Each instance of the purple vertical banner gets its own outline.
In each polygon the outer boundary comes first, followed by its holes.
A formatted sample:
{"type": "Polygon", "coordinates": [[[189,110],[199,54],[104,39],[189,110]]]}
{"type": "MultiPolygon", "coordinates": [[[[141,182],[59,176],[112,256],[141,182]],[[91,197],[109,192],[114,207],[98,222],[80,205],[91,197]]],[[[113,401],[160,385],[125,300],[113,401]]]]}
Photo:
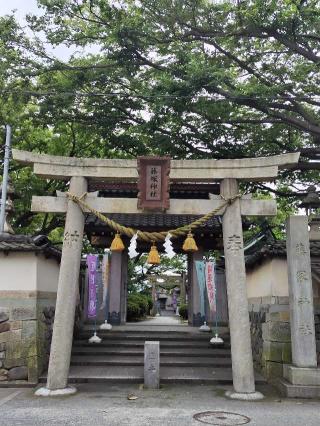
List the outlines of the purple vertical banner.
{"type": "Polygon", "coordinates": [[[88,308],[87,317],[90,318],[95,318],[96,316],[97,305],[96,296],[96,279],[97,259],[97,255],[93,255],[89,254],[91,255],[87,255],[88,278],[88,308]]]}

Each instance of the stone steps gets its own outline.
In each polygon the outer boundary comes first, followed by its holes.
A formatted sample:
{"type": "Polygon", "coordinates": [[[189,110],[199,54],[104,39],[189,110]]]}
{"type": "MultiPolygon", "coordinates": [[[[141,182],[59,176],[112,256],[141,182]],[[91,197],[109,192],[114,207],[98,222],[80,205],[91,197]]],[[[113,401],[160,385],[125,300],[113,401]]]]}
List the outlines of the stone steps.
{"type": "MultiPolygon", "coordinates": [[[[86,356],[76,355],[72,356],[71,361],[72,366],[88,365],[93,366],[144,366],[144,357],[142,352],[140,355],[135,355],[130,357],[117,354],[118,355],[104,355],[103,357],[92,354],[84,355],[86,356]]],[[[204,357],[199,356],[193,357],[188,356],[179,358],[175,356],[163,356],[160,360],[160,366],[183,366],[187,367],[208,366],[219,368],[226,367],[231,367],[231,362],[230,358],[204,357]]]]}
{"type": "MultiPolygon", "coordinates": [[[[76,340],[73,345],[75,347],[92,347],[93,345],[101,347],[105,347],[112,348],[114,347],[121,348],[127,347],[134,348],[144,347],[144,342],[152,340],[159,340],[155,337],[152,339],[142,339],[137,341],[129,340],[125,339],[125,341],[104,340],[99,344],[93,344],[88,342],[88,340],[76,340]]],[[[209,341],[205,341],[201,342],[197,341],[168,341],[162,340],[159,345],[163,348],[170,348],[170,347],[187,349],[192,348],[206,348],[213,349],[209,341]]],[[[226,348],[230,347],[229,343],[224,345],[225,349],[226,348]]]]}
{"type": "MultiPolygon", "coordinates": [[[[71,366],[69,374],[69,383],[143,383],[143,366],[113,366],[108,368],[99,366],[71,366]]],[[[232,384],[232,372],[231,368],[220,368],[220,369],[209,367],[179,367],[175,366],[171,367],[165,366],[160,367],[160,379],[161,383],[185,383],[227,385],[232,384]]],[[[256,377],[256,383],[265,383],[265,379],[258,375],[256,377]]],[[[42,375],[40,379],[42,383],[46,381],[46,375],[42,375]]]]}
{"type": "MultiPolygon", "coordinates": [[[[184,348],[178,348],[174,347],[170,348],[164,348],[160,346],[160,356],[165,357],[165,356],[186,357],[197,357],[222,358],[231,358],[231,353],[229,349],[219,348],[188,348],[188,351],[184,348]]],[[[72,352],[73,355],[90,355],[101,356],[112,355],[131,356],[144,355],[144,349],[142,346],[134,348],[130,347],[114,348],[105,347],[98,345],[93,346],[91,343],[91,345],[81,346],[74,346],[72,352]]]]}
{"type": "MultiPolygon", "coordinates": [[[[153,340],[155,339],[159,341],[172,341],[177,342],[181,341],[186,342],[190,341],[195,342],[209,342],[212,336],[212,333],[182,333],[172,332],[168,333],[160,332],[140,332],[130,331],[126,333],[124,332],[117,332],[98,330],[97,333],[99,337],[103,339],[103,341],[113,341],[126,339],[126,341],[153,340]]],[[[80,332],[79,340],[88,340],[93,334],[93,330],[91,331],[80,332]]],[[[230,337],[224,334],[223,339],[226,343],[230,343],[230,337]]]]}
{"type": "MultiPolygon", "coordinates": [[[[224,333],[223,337],[225,342],[223,346],[214,346],[209,343],[212,333],[203,333],[190,327],[175,327],[166,331],[163,327],[152,327],[147,329],[143,326],[116,327],[111,331],[97,331],[102,340],[101,344],[94,344],[87,342],[93,333],[93,326],[87,326],[83,329],[78,338],[73,344],[69,378],[69,383],[143,383],[144,357],[144,343],[149,340],[160,341],[160,383],[178,382],[183,383],[232,384],[231,354],[229,336],[224,333]]],[[[261,376],[257,376],[257,381],[264,381],[261,376]]],[[[41,379],[42,383],[47,379],[44,374],[41,379]]]]}

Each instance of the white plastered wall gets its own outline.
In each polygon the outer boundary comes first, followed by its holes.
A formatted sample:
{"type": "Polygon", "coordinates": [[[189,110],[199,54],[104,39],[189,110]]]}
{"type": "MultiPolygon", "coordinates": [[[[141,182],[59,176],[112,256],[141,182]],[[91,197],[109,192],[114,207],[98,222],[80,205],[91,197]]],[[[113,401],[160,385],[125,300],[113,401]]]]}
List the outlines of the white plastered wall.
{"type": "Polygon", "coordinates": [[[288,285],[288,281],[287,262],[286,258],[273,258],[271,262],[272,276],[271,274],[272,296],[285,297],[289,295],[288,285]]]}
{"type": "MultiPolygon", "coordinates": [[[[247,271],[247,290],[248,298],[266,297],[271,296],[288,297],[288,282],[287,263],[286,258],[276,258],[270,259],[268,258],[261,263],[254,266],[254,268],[247,271]]],[[[320,282],[313,276],[313,295],[316,299],[320,297],[320,282]]]]}
{"type": "Polygon", "coordinates": [[[254,268],[247,271],[247,290],[248,298],[253,298],[273,296],[278,296],[283,297],[288,296],[288,286],[287,263],[285,258],[274,258],[272,259],[268,258],[261,263],[254,266],[254,268]]]}
{"type": "Polygon", "coordinates": [[[272,289],[271,280],[272,268],[270,259],[267,260],[251,269],[247,270],[246,277],[247,275],[247,293],[249,300],[250,298],[263,297],[270,296],[272,289]]]}
{"type": "Polygon", "coordinates": [[[31,252],[26,253],[24,252],[10,252],[7,254],[0,252],[0,291],[37,291],[37,263],[35,254],[31,252]]]}
{"type": "Polygon", "coordinates": [[[37,291],[57,293],[57,291],[59,274],[60,266],[56,259],[50,258],[45,258],[42,254],[37,257],[37,291]]]}
{"type": "Polygon", "coordinates": [[[39,291],[56,293],[57,289],[59,272],[59,263],[54,259],[50,258],[46,258],[41,254],[37,255],[33,252],[9,252],[7,255],[0,251],[0,291],[39,291]]]}

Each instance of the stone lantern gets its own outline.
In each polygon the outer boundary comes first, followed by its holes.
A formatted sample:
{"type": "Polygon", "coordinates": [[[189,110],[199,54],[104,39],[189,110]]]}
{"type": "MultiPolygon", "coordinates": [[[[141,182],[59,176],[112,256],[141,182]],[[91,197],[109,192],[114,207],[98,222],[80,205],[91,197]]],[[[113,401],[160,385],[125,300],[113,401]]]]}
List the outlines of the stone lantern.
{"type": "Polygon", "coordinates": [[[320,214],[317,214],[317,209],[320,209],[320,198],[316,191],[316,186],[310,186],[307,190],[307,195],[302,201],[302,203],[298,206],[301,208],[305,208],[307,217],[309,215],[310,234],[309,232],[310,240],[315,241],[320,240],[320,214]]]}
{"type": "MultiPolygon", "coordinates": [[[[9,179],[7,186],[7,198],[6,203],[5,214],[4,233],[7,234],[14,234],[14,231],[8,220],[13,213],[14,211],[13,198],[14,200],[14,188],[9,179]]],[[[1,200],[2,190],[2,182],[0,185],[0,198],[1,200]]]]}

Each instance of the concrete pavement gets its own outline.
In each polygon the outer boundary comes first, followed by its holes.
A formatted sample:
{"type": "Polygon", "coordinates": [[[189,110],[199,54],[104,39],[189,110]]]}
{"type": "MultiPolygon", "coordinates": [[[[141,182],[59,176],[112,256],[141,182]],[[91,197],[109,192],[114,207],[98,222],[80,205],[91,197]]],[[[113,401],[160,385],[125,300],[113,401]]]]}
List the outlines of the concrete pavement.
{"type": "MultiPolygon", "coordinates": [[[[194,426],[204,424],[194,419],[194,415],[201,412],[214,411],[220,411],[229,412],[248,417],[250,426],[302,426],[320,426],[320,400],[294,400],[282,399],[272,387],[264,385],[256,388],[267,396],[262,402],[248,402],[232,401],[225,398],[224,393],[229,387],[174,385],[163,385],[160,390],[144,390],[138,385],[108,385],[87,384],[78,386],[79,391],[75,396],[49,398],[35,397],[32,389],[0,389],[0,425],[13,426],[64,425],[129,426],[194,426]],[[128,400],[129,393],[138,396],[137,400],[128,400]]],[[[210,414],[206,418],[207,424],[229,425],[244,424],[237,421],[244,418],[234,415],[220,414],[214,417],[210,414]]]]}

